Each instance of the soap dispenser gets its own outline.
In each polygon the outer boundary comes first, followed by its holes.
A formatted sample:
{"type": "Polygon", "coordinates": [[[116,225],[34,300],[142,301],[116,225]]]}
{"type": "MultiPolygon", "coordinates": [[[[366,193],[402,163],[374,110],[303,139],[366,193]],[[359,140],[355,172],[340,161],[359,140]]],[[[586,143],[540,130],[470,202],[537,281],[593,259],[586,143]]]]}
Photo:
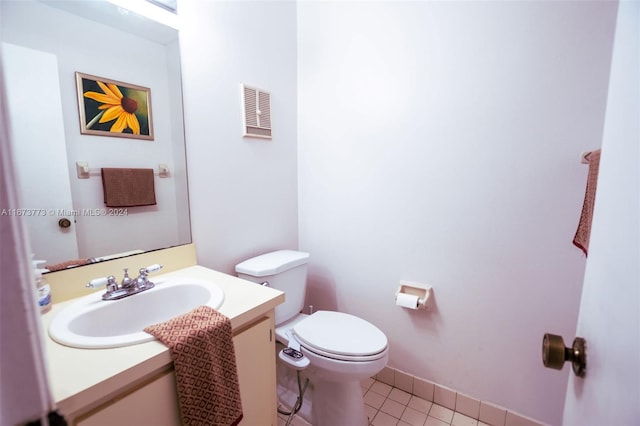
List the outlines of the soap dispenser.
{"type": "Polygon", "coordinates": [[[46,262],[43,260],[34,260],[33,262],[35,277],[35,281],[37,292],[37,298],[41,313],[43,314],[47,312],[51,309],[51,292],[50,285],[46,281],[46,280],[43,276],[43,272],[47,272],[48,270],[39,267],[41,263],[46,262]]]}

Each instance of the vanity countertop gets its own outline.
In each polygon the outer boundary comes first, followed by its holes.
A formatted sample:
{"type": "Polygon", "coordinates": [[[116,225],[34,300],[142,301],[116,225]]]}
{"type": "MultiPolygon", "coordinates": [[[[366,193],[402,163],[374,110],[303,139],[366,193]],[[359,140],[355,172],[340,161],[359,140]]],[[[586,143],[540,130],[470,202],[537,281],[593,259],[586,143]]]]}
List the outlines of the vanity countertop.
{"type": "MultiPolygon", "coordinates": [[[[57,343],[50,338],[47,330],[52,319],[71,301],[52,305],[52,310],[42,316],[44,328],[46,358],[51,391],[60,411],[64,414],[75,413],[99,401],[116,394],[121,388],[139,383],[155,373],[167,369],[172,362],[168,348],[156,340],[145,343],[111,349],[80,349],[65,346],[57,343]]],[[[233,330],[238,330],[243,328],[270,311],[284,301],[284,293],[274,289],[257,285],[239,278],[200,266],[192,266],[174,272],[154,275],[156,279],[167,277],[183,277],[208,280],[220,286],[225,294],[225,299],[219,311],[230,318],[233,330]]]]}

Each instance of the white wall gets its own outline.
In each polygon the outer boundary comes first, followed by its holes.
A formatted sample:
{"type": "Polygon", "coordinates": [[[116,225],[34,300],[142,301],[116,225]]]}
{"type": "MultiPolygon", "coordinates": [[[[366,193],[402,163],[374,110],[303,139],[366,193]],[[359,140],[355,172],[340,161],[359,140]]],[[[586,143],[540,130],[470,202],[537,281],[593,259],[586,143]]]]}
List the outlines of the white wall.
{"type": "MultiPolygon", "coordinates": [[[[174,166],[174,128],[182,129],[181,116],[170,109],[170,76],[179,78],[175,71],[169,72],[170,61],[167,51],[176,48],[175,44],[168,47],[51,7],[39,2],[27,1],[3,1],[2,40],[19,45],[55,54],[58,59],[67,152],[74,208],[78,210],[104,208],[102,185],[100,176],[81,180],[76,177],[75,161],[88,161],[90,168],[113,167],[158,167],[158,163],[167,163],[173,172],[174,166]],[[155,141],[85,135],[80,135],[75,78],[73,74],[77,71],[148,87],[151,91],[155,141]]],[[[153,249],[190,240],[187,230],[178,234],[178,223],[184,223],[186,218],[177,211],[175,179],[186,172],[178,168],[177,173],[168,179],[155,179],[157,206],[129,208],[127,217],[75,217],[80,257],[91,257],[135,249],[153,249]],[[118,229],[121,233],[114,237],[114,229],[118,229]],[[155,231],[149,231],[150,224],[155,231]]],[[[31,166],[38,171],[37,161],[48,161],[36,151],[31,166]]],[[[50,263],[68,260],[47,258],[50,263]]],[[[184,206],[186,197],[178,195],[184,206]]]]}
{"type": "Polygon", "coordinates": [[[270,2],[216,2],[197,0],[180,3],[180,15],[183,25],[180,33],[191,218],[193,239],[197,246],[199,263],[229,273],[234,273],[234,265],[251,256],[275,249],[297,248],[296,110],[296,6],[294,1],[270,2]],[[242,138],[242,121],[240,95],[241,82],[271,92],[273,137],[270,141],[242,138]]]}
{"type": "Polygon", "coordinates": [[[541,341],[545,331],[572,337],[575,328],[585,263],[583,255],[571,243],[580,214],[588,167],[579,164],[579,152],[597,148],[601,143],[616,4],[609,2],[303,2],[298,4],[298,116],[300,248],[311,253],[309,302],[320,308],[337,309],[359,315],[380,327],[389,336],[391,366],[548,423],[560,424],[568,373],[542,368],[541,341]],[[400,278],[433,285],[436,305],[429,314],[405,311],[392,303],[400,278]]]}
{"type": "Polygon", "coordinates": [[[584,379],[571,376],[567,393],[563,425],[631,425],[640,423],[640,281],[639,261],[640,224],[640,152],[638,142],[640,138],[640,37],[640,3],[625,1],[619,4],[613,59],[593,223],[578,326],[575,335],[587,339],[587,371],[584,379]]]}

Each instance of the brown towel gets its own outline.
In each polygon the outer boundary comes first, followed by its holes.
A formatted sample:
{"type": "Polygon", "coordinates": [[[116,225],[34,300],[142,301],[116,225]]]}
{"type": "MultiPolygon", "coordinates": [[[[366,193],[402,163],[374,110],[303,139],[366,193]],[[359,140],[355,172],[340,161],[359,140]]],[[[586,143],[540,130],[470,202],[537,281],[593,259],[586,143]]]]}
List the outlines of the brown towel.
{"type": "Polygon", "coordinates": [[[156,203],[154,184],[154,173],[153,169],[115,168],[101,168],[104,196],[104,201],[107,207],[129,207],[138,206],[155,205],[156,203]]]}
{"type": "Polygon", "coordinates": [[[232,337],[231,322],[227,317],[208,306],[201,306],[187,313],[169,320],[163,323],[147,327],[143,330],[153,335],[169,347],[174,364],[177,389],[183,424],[189,426],[224,426],[237,425],[243,417],[232,337]]]}
{"type": "Polygon", "coordinates": [[[574,237],[573,243],[584,252],[587,257],[589,244],[592,218],[596,193],[599,165],[601,150],[597,149],[589,154],[589,168],[586,188],[584,201],[580,219],[576,233],[574,237]]]}
{"type": "Polygon", "coordinates": [[[49,265],[45,265],[45,268],[52,272],[62,270],[74,266],[81,266],[92,262],[90,259],[77,259],[75,260],[70,260],[56,264],[49,265]]]}

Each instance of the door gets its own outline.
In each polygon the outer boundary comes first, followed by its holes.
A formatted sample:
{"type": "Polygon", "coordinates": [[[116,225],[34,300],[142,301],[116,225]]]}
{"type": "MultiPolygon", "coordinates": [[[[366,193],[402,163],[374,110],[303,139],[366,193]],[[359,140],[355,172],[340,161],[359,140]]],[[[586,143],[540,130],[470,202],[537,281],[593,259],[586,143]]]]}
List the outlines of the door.
{"type": "Polygon", "coordinates": [[[20,214],[24,217],[35,258],[45,260],[50,264],[79,258],[78,252],[68,169],[57,57],[52,54],[7,43],[2,44],[2,57],[11,130],[12,147],[19,190],[20,210],[2,212],[2,214],[20,214]],[[59,221],[65,218],[69,219],[68,227],[60,226],[59,221]]]}
{"type": "Polygon", "coordinates": [[[563,420],[563,425],[640,425],[640,295],[639,252],[640,190],[639,186],[640,102],[640,2],[622,1],[619,5],[598,184],[588,257],[576,335],[586,339],[587,368],[585,377],[581,378],[571,375],[566,396],[563,420]]]}

